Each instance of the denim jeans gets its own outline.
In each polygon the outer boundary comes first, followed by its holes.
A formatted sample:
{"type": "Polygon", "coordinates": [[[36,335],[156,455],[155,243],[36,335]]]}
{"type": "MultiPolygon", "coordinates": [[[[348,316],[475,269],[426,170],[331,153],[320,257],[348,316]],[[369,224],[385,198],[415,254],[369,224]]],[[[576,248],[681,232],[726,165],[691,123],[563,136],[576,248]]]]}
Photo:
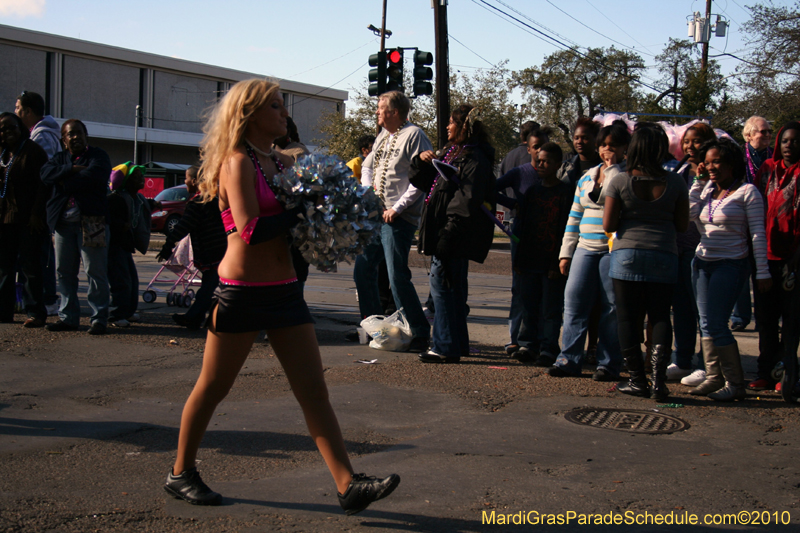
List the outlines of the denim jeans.
{"type": "Polygon", "coordinates": [[[566,278],[560,275],[553,279],[549,278],[547,272],[523,272],[517,274],[521,293],[527,316],[533,324],[539,325],[538,330],[539,334],[534,345],[529,347],[535,351],[546,352],[554,357],[560,353],[559,338],[562,322],[562,316],[566,278]]]}
{"type": "Polygon", "coordinates": [[[0,322],[11,322],[13,318],[16,298],[16,274],[18,265],[24,277],[22,301],[27,316],[43,320],[47,319],[42,293],[42,272],[38,250],[42,237],[32,233],[26,224],[0,224],[0,322]]]}
{"type": "Polygon", "coordinates": [[[131,253],[118,246],[110,245],[108,249],[108,277],[110,288],[110,303],[109,314],[111,322],[131,317],[136,311],[138,307],[139,287],[138,273],[131,253]]]}
{"type": "Polygon", "coordinates": [[[354,269],[354,279],[358,293],[360,313],[363,318],[374,315],[384,315],[384,310],[381,304],[378,286],[378,269],[381,258],[385,257],[391,288],[397,309],[402,308],[411,328],[414,337],[426,339],[430,338],[430,326],[425,316],[418,296],[411,280],[412,275],[408,265],[408,258],[413,238],[418,227],[398,217],[394,222],[384,224],[381,229],[380,238],[368,246],[362,255],[357,257],[354,269]]]}
{"type": "MultiPolygon", "coordinates": [[[[512,269],[512,274],[511,301],[509,313],[509,326],[510,344],[514,344],[531,349],[537,350],[540,343],[539,335],[538,331],[540,324],[532,322],[526,311],[520,286],[519,276],[516,271],[512,269]]],[[[512,266],[514,262],[518,245],[512,239],[511,244],[511,252],[512,266]]]]}
{"type": "Polygon", "coordinates": [[[441,259],[434,255],[431,260],[430,283],[431,292],[436,310],[434,317],[433,331],[431,338],[431,350],[441,355],[454,357],[469,356],[469,338],[467,325],[466,290],[466,283],[468,275],[468,259],[441,259]]]}
{"type": "Polygon", "coordinates": [[[695,256],[692,263],[693,275],[693,282],[699,316],[701,336],[705,338],[712,338],[715,346],[727,346],[736,342],[729,328],[728,323],[732,309],[740,293],[743,284],[747,279],[751,270],[748,258],[731,260],[727,259],[714,261],[707,261],[695,256]]]}
{"type": "MultiPolygon", "coordinates": [[[[92,311],[91,323],[98,322],[105,326],[108,322],[110,293],[107,274],[108,268],[108,247],[84,247],[81,223],[58,222],[55,231],[56,267],[59,291],[61,295],[59,319],[72,326],[78,326],[80,318],[80,305],[78,299],[78,277],[81,259],[88,279],[87,300],[92,311]]],[[[106,226],[106,243],[109,238],[108,226],[106,226]]]]}
{"type": "Polygon", "coordinates": [[[573,256],[566,284],[564,304],[564,324],[562,334],[562,350],[555,364],[573,375],[579,375],[582,368],[585,342],[590,314],[595,303],[599,298],[602,308],[599,329],[597,352],[597,367],[607,369],[612,375],[618,375],[622,366],[622,359],[619,344],[613,284],[609,275],[610,257],[609,252],[594,252],[578,247],[573,256]]]}
{"type": "Polygon", "coordinates": [[[199,322],[203,320],[211,305],[213,294],[219,283],[219,277],[216,265],[207,269],[202,271],[202,278],[201,285],[197,292],[194,300],[191,306],[184,315],[186,319],[199,322]]]}
{"type": "MultiPolygon", "coordinates": [[[[680,250],[678,256],[678,279],[674,289],[672,301],[674,348],[672,356],[674,362],[679,368],[687,370],[698,366],[693,364],[697,341],[698,321],[697,305],[692,282],[692,261],[695,256],[695,250],[680,250]]],[[[698,362],[702,365],[702,359],[698,362]]]]}

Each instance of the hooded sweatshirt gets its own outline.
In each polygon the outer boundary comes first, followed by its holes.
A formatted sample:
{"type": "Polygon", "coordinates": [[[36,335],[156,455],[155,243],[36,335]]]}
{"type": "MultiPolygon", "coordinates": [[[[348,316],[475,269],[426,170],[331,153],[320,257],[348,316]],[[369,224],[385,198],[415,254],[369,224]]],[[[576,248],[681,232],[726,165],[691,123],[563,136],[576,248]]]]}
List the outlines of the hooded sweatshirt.
{"type": "Polygon", "coordinates": [[[754,183],[762,193],[767,203],[766,216],[767,256],[769,260],[790,260],[800,244],[800,218],[797,211],[800,206],[800,197],[797,190],[797,180],[800,175],[800,160],[787,168],[781,153],[780,142],[785,127],[782,127],[776,137],[775,146],[772,157],[766,160],[759,170],[754,183]]]}
{"type": "Polygon", "coordinates": [[[47,155],[48,159],[52,158],[55,153],[59,152],[62,148],[60,141],[60,128],[58,124],[51,115],[46,115],[31,129],[30,138],[42,147],[47,155]]]}

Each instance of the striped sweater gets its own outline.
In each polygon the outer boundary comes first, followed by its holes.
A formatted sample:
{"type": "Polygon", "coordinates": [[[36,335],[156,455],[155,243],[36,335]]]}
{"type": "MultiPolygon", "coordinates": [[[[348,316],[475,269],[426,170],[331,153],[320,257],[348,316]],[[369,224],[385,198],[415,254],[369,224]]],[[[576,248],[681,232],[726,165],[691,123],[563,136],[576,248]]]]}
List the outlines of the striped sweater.
{"type": "Polygon", "coordinates": [[[756,279],[770,279],[767,261],[764,206],[763,197],[754,185],[745,183],[723,200],[712,200],[713,216],[713,224],[709,220],[709,201],[715,184],[696,181],[690,190],[689,198],[690,206],[690,219],[696,223],[701,235],[701,241],[696,250],[696,256],[707,261],[747,258],[749,254],[749,242],[752,238],[753,251],[756,263],[756,279]]]}
{"type": "Polygon", "coordinates": [[[602,165],[598,165],[592,168],[578,180],[559,256],[560,259],[571,259],[577,247],[596,252],[608,252],[608,239],[602,227],[606,186],[613,177],[621,172],[620,165],[613,165],[603,170],[604,174],[603,186],[596,204],[589,196],[596,184],[602,165]]]}

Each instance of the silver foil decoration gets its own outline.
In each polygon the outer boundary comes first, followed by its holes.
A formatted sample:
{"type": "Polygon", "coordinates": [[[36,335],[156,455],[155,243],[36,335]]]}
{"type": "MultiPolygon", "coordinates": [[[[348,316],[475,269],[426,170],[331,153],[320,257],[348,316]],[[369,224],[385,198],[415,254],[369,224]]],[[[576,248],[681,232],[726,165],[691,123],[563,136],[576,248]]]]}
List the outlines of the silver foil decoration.
{"type": "Polygon", "coordinates": [[[377,236],[383,223],[383,208],[380,200],[371,187],[360,186],[351,171],[339,157],[315,154],[301,157],[292,167],[272,177],[272,188],[279,202],[288,210],[302,204],[305,220],[292,228],[293,245],[297,247],[307,262],[324,272],[336,272],[338,262],[351,263],[377,236]]]}

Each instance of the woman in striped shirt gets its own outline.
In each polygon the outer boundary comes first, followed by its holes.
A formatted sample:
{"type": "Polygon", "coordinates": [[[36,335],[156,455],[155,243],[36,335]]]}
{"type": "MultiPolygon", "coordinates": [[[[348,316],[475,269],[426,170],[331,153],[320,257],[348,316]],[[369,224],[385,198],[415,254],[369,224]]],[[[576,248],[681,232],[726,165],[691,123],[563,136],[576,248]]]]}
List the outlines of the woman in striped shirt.
{"type": "MultiPolygon", "coordinates": [[[[565,377],[580,376],[582,368],[586,335],[590,313],[598,298],[602,306],[597,353],[597,369],[593,376],[595,381],[612,381],[618,378],[622,363],[618,337],[613,285],[609,276],[610,257],[607,237],[602,226],[604,204],[605,200],[604,187],[613,177],[621,172],[620,165],[610,163],[613,158],[605,157],[606,162],[589,170],[578,182],[559,256],[561,274],[568,276],[565,292],[564,321],[562,336],[562,351],[548,372],[552,377],[565,377]]],[[[616,123],[600,129],[597,139],[600,155],[610,151],[615,153],[616,161],[622,161],[631,136],[625,125],[616,123]]]]}
{"type": "Polygon", "coordinates": [[[689,392],[695,395],[707,395],[713,399],[727,401],[745,398],[744,376],[737,344],[728,326],[728,319],[734,304],[750,272],[749,245],[751,240],[757,269],[756,276],[759,291],[768,291],[772,283],[767,263],[764,223],[764,200],[754,185],[745,182],[744,157],[740,148],[733,142],[722,139],[707,142],[702,148],[703,162],[698,167],[698,176],[690,191],[690,217],[697,225],[702,237],[693,264],[693,281],[700,320],[701,339],[706,369],[706,380],[689,392]]]}

